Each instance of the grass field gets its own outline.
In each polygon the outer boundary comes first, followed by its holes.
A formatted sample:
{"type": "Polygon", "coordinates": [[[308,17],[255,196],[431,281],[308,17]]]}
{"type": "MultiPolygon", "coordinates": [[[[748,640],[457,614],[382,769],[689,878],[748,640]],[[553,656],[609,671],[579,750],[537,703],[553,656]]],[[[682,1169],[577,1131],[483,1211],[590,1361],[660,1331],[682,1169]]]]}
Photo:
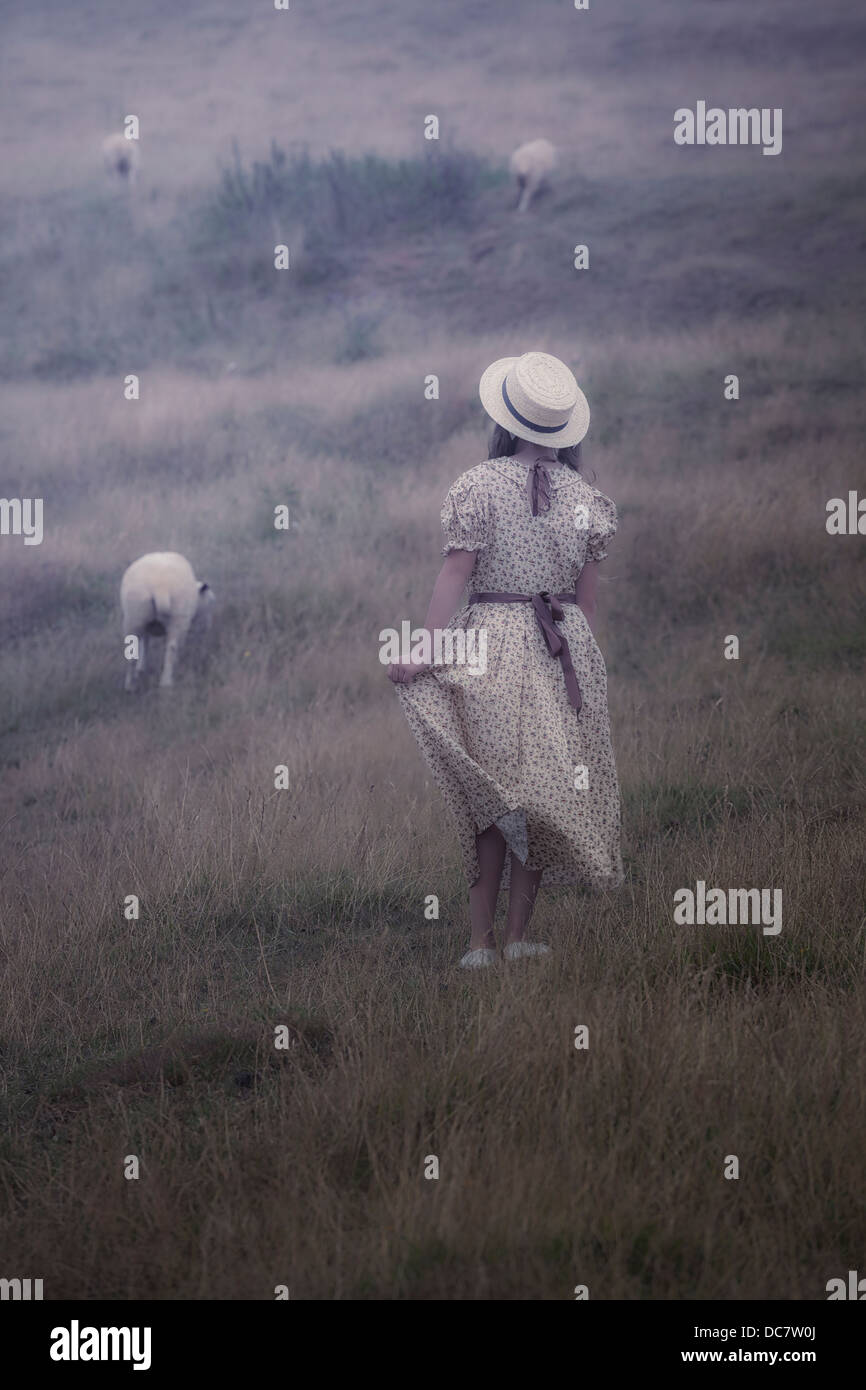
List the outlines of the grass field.
{"type": "MultiPolygon", "coordinates": [[[[18,141],[0,221],[2,495],[45,498],[43,545],[0,537],[0,1111],[0,1276],[43,1277],[46,1298],[271,1298],[280,1283],[297,1299],[567,1299],[584,1283],[593,1299],[823,1299],[827,1280],[862,1266],[866,1232],[862,1200],[866,779],[864,539],[826,534],[826,502],[863,485],[865,172],[848,127],[861,21],[788,2],[750,34],[747,6],[688,5],[658,0],[634,28],[600,17],[571,122],[590,112],[597,136],[525,219],[513,217],[505,164],[519,125],[512,109],[495,132],[488,114],[523,7],[503,5],[501,35],[438,5],[432,38],[461,137],[426,151],[396,129],[435,108],[409,81],[424,66],[423,6],[410,6],[394,40],[390,115],[374,59],[390,21],[380,6],[356,35],[350,6],[300,18],[292,136],[259,109],[256,83],[209,132],[193,178],[170,143],[242,58],[253,77],[266,62],[265,24],[218,5],[175,64],[197,74],[188,109],[174,84],[133,199],[103,188],[87,148],[54,127],[21,74],[57,80],[61,38],[80,55],[79,82],[112,52],[151,82],[177,34],[158,4],[138,55],[99,29],[108,7],[58,8],[54,28],[19,18],[21,100],[5,138],[18,141]],[[599,621],[624,815],[625,889],[608,897],[542,888],[534,926],[555,956],[469,978],[456,969],[468,924],[456,839],[378,660],[380,629],[422,619],[439,560],[439,505],[450,482],[487,453],[476,380],[489,360],[536,347],[572,363],[593,407],[586,466],[620,509],[620,529],[602,572],[599,621]],[[176,690],[124,696],[118,580],[129,561],[151,549],[181,549],[216,590],[219,616],[211,644],[181,659],[176,690]],[[790,147],[776,160],[752,150],[671,153],[670,114],[729,75],[732,102],[792,103],[790,147]],[[673,894],[696,883],[783,890],[784,928],[674,926],[673,894]],[[324,76],[351,82],[361,116],[346,139],[298,115],[324,76]],[[277,241],[291,245],[291,271],[272,270],[277,241]],[[575,243],[590,245],[590,271],[571,268],[575,243]],[[141,400],[123,400],[123,377],[140,374],[141,400]],[[288,533],[272,526],[278,504],[292,508],[288,533]],[[727,374],[739,375],[740,400],[723,399],[727,374]],[[727,635],[740,637],[739,661],[723,658],[727,635]],[[289,790],[274,790],[275,766],[289,767],[289,790]],[[439,400],[423,397],[429,373],[440,376],[439,400]],[[726,1156],[739,1157],[739,1181],[724,1179],[726,1156]]],[[[514,75],[536,134],[556,129],[530,62],[514,75]]],[[[554,92],[570,91],[558,11],[547,31],[554,92]]],[[[90,116],[136,84],[90,90],[90,116]]]]}

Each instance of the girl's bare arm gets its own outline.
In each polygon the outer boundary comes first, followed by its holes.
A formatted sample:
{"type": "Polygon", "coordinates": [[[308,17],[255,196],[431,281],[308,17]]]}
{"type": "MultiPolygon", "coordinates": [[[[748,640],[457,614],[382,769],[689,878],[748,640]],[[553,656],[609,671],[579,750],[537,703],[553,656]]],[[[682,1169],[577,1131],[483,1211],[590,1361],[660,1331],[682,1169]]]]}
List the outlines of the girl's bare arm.
{"type": "Polygon", "coordinates": [[[598,572],[601,562],[585,562],[578,579],[575,591],[578,603],[587,620],[590,630],[594,632],[594,622],[596,611],[598,584],[598,572]]]}
{"type": "MultiPolygon", "coordinates": [[[[435,630],[444,628],[453,615],[473,569],[477,551],[451,550],[445,559],[434,586],[424,624],[425,629],[432,634],[435,630]]],[[[404,683],[427,668],[422,664],[412,662],[404,664],[392,664],[388,669],[388,678],[397,683],[404,683]]]]}
{"type": "Polygon", "coordinates": [[[445,627],[453,615],[470,576],[475,563],[476,551],[451,550],[445,559],[434,586],[427,612],[424,627],[430,632],[445,627]]]}

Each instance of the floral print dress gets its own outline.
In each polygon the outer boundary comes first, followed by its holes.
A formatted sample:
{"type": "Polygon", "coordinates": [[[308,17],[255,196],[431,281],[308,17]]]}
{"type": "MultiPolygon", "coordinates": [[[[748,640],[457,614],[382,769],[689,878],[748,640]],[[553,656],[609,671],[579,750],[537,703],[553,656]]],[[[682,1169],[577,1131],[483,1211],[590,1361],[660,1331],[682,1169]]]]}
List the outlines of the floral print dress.
{"type": "MultiPolygon", "coordinates": [[[[531,602],[466,604],[449,623],[449,629],[486,631],[486,671],[444,661],[397,690],[407,720],[455,821],[469,885],[480,876],[474,836],[496,823],[508,846],[529,869],[542,870],[544,881],[601,889],[621,884],[620,800],[610,736],[605,662],[580,607],[564,604],[557,629],[567,640],[583,703],[578,713],[570,701],[561,663],[551,655],[531,602]]],[[[551,466],[548,508],[535,516],[529,498],[530,466],[506,456],[473,466],[452,485],[442,507],[446,556],[453,548],[477,551],[468,592],[573,593],[584,562],[603,560],[618,522],[614,503],[567,466],[551,466]]]]}

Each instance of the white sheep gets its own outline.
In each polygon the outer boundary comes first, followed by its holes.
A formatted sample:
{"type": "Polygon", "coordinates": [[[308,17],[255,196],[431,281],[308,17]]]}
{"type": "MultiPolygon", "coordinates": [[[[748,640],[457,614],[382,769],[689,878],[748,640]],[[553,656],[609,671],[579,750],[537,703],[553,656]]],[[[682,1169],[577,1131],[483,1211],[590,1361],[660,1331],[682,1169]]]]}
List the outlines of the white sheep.
{"type": "Polygon", "coordinates": [[[521,212],[527,210],[531,201],[557,165],[557,151],[549,140],[541,138],[523,144],[511,155],[510,170],[517,183],[519,198],[516,209],[521,212]]]}
{"type": "Polygon", "coordinates": [[[126,187],[131,187],[136,182],[140,161],[138,140],[128,139],[123,133],[116,133],[109,136],[103,141],[102,148],[104,162],[107,174],[118,183],[126,187]]]}
{"type": "Polygon", "coordinates": [[[165,635],[165,648],[160,687],[165,688],[172,686],[175,661],[179,650],[194,623],[204,628],[210,628],[214,595],[208,583],[198,581],[189,562],[181,554],[173,552],[155,552],[144,555],[130,565],[123,575],[120,589],[125,641],[133,635],[138,641],[138,658],[135,666],[129,661],[125,683],[126,691],[134,690],[141,675],[146,670],[149,637],[165,635]]]}

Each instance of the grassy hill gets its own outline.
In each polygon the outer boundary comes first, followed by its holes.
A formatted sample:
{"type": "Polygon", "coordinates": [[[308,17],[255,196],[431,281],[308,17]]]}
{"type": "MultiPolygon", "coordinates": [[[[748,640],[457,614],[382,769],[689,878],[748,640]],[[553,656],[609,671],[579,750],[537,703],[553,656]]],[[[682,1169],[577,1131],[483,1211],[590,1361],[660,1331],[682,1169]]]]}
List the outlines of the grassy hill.
{"type": "MultiPolygon", "coordinates": [[[[280,1282],[297,1298],[568,1298],[584,1282],[594,1298],[822,1298],[826,1281],[862,1260],[859,1048],[864,1028],[863,538],[827,535],[825,502],[863,483],[863,166],[794,150],[791,176],[776,176],[756,151],[725,151],[717,165],[591,158],[565,173],[525,219],[513,215],[504,159],[479,141],[414,152],[295,149],[271,127],[253,159],[221,142],[222,168],[190,188],[125,200],[93,187],[22,188],[3,210],[0,280],[7,330],[0,360],[3,495],[44,497],[44,544],[0,540],[0,944],[4,958],[0,1164],[3,1246],[8,1267],[44,1275],[46,1297],[270,1298],[280,1282]],[[422,616],[438,564],[440,502],[451,480],[487,454],[476,380],[490,359],[536,346],[572,362],[593,406],[586,467],[620,508],[620,531],[602,572],[599,637],[608,665],[614,743],[624,802],[627,887],[610,898],[543,889],[534,925],[556,948],[551,966],[466,979],[455,969],[467,928],[456,842],[377,658],[380,629],[422,616]],[[182,663],[176,691],[125,697],[117,589],[124,566],[145,550],[182,549],[218,594],[214,642],[182,663]],[[672,894],[695,883],[783,889],[784,929],[675,927],[672,894]],[[291,270],[273,270],[275,243],[291,247],[291,270]],[[140,374],[141,400],[123,399],[125,374],[140,374]],[[590,246],[590,270],[572,269],[576,243],[590,246]],[[738,1184],[721,1176],[729,1153],[741,1158],[738,1184]],[[124,1181],[127,1154],[141,1157],[142,1178],[124,1181]],[[440,1181],[423,1180],[426,1155],[440,1157],[440,1181]],[[279,503],[292,509],[288,533],[272,526],[279,503]],[[726,635],[740,637],[740,660],[723,659],[726,635]],[[740,400],[723,399],[727,374],[739,375],[740,400]],[[590,1026],[589,1052],[572,1046],[579,1023],[590,1026]],[[284,1023],[293,1045],[275,1052],[274,1028],[284,1023]],[[289,791],[273,789],[278,764],[289,766],[289,791]],[[423,916],[428,894],[440,899],[439,921],[423,916]]],[[[604,29],[593,92],[639,74],[625,101],[657,106],[650,56],[618,22],[604,29]]],[[[735,60],[742,44],[712,6],[689,6],[694,41],[735,60]]],[[[788,32],[786,83],[803,72],[807,20],[788,32]]],[[[652,10],[670,38],[680,10],[663,3],[652,10]]],[[[348,73],[350,34],[331,60],[348,73]]],[[[469,16],[465,43],[484,38],[469,16]]]]}

